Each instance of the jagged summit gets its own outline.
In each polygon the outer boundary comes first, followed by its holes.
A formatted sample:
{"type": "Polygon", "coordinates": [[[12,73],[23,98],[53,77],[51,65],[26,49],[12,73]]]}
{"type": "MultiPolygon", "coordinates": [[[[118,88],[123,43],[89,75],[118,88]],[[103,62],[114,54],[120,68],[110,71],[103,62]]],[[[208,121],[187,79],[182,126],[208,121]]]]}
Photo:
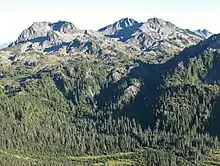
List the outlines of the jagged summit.
{"type": "Polygon", "coordinates": [[[101,32],[102,32],[108,29],[111,29],[116,31],[121,29],[134,26],[140,23],[137,22],[137,21],[131,18],[125,17],[127,18],[122,18],[121,20],[117,21],[114,23],[107,26],[98,30],[101,32]]]}
{"type": "Polygon", "coordinates": [[[155,17],[148,19],[147,22],[140,23],[142,24],[142,26],[146,24],[147,24],[152,28],[156,28],[154,29],[162,27],[179,28],[178,27],[171,23],[171,22],[163,20],[163,19],[155,17]]]}
{"type": "Polygon", "coordinates": [[[182,50],[186,47],[196,44],[200,41],[204,39],[204,37],[202,37],[189,30],[182,29],[169,22],[159,18],[154,17],[149,19],[145,22],[138,23],[137,21],[130,21],[130,24],[125,24],[128,26],[121,26],[123,25],[118,26],[121,22],[125,23],[130,19],[123,19],[115,23],[101,29],[98,31],[108,37],[113,38],[122,42],[130,43],[130,44],[138,46],[142,51],[157,51],[169,54],[172,52],[178,52],[182,50]]]}
{"type": "Polygon", "coordinates": [[[50,33],[58,34],[56,33],[72,34],[78,31],[79,31],[75,26],[75,25],[69,22],[65,21],[59,21],[55,23],[45,22],[35,22],[27,29],[23,31],[16,41],[17,44],[22,42],[26,42],[29,41],[34,40],[37,38],[41,38],[41,40],[45,40],[43,39],[49,36],[47,35],[50,33]]]}
{"type": "Polygon", "coordinates": [[[124,28],[133,26],[139,23],[135,20],[130,18],[124,18],[120,20],[114,24],[117,28],[124,28]]]}
{"type": "MultiPolygon", "coordinates": [[[[118,36],[121,36],[117,34],[122,32],[119,31],[129,28],[127,29],[130,29],[135,28],[139,26],[141,24],[139,23],[135,20],[127,17],[115,22],[115,23],[109,25],[98,30],[100,32],[104,34],[104,35],[113,36],[114,38],[118,36]]],[[[127,35],[126,33],[122,33],[124,34],[123,36],[127,35]]]]}

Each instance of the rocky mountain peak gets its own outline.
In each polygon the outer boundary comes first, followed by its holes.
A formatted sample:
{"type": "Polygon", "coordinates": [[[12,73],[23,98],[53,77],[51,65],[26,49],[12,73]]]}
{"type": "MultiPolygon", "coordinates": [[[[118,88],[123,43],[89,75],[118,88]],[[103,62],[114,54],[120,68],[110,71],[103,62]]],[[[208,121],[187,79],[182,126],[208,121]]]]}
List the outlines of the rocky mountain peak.
{"type": "Polygon", "coordinates": [[[30,27],[22,32],[18,38],[16,42],[17,43],[19,43],[31,40],[39,37],[46,36],[48,31],[52,30],[51,29],[49,26],[49,22],[34,22],[30,27]]]}
{"type": "Polygon", "coordinates": [[[133,26],[137,24],[139,24],[136,20],[129,18],[124,18],[118,21],[114,24],[115,26],[116,27],[118,28],[116,29],[120,29],[133,26]]]}
{"type": "Polygon", "coordinates": [[[157,31],[161,29],[174,30],[178,29],[178,27],[177,27],[173,24],[172,23],[159,18],[153,17],[155,18],[151,18],[147,20],[147,22],[142,23],[141,29],[144,31],[149,31],[149,30],[153,31],[157,31]]]}
{"type": "Polygon", "coordinates": [[[53,32],[54,34],[58,32],[59,33],[68,34],[72,34],[78,31],[78,29],[72,23],[64,21],[59,21],[55,23],[45,22],[35,22],[27,29],[22,32],[16,41],[16,43],[26,42],[29,41],[38,39],[42,40],[46,37],[49,35],[47,34],[53,32]]]}
{"type": "Polygon", "coordinates": [[[196,34],[204,38],[205,39],[210,38],[208,37],[212,36],[212,33],[206,29],[199,29],[195,31],[196,34]]]}
{"type": "Polygon", "coordinates": [[[145,22],[139,23],[132,19],[126,18],[119,21],[115,23],[101,29],[98,31],[106,36],[124,42],[134,45],[138,46],[143,52],[156,51],[167,52],[168,54],[177,52],[182,51],[186,47],[196,44],[205,38],[200,35],[196,34],[193,31],[182,29],[169,22],[159,18],[154,17],[149,19],[145,22]]]}
{"type": "Polygon", "coordinates": [[[155,17],[148,19],[147,23],[155,24],[156,25],[160,25],[164,23],[165,21],[162,19],[155,17]]]}
{"type": "Polygon", "coordinates": [[[50,24],[51,23],[47,22],[43,21],[45,22],[35,22],[27,29],[32,29],[37,30],[43,28],[44,28],[50,24]]]}
{"type": "Polygon", "coordinates": [[[114,35],[118,33],[118,31],[128,28],[137,27],[139,26],[139,24],[136,20],[129,18],[124,18],[118,21],[103,28],[99,29],[99,32],[103,33],[107,35],[114,35]]]}

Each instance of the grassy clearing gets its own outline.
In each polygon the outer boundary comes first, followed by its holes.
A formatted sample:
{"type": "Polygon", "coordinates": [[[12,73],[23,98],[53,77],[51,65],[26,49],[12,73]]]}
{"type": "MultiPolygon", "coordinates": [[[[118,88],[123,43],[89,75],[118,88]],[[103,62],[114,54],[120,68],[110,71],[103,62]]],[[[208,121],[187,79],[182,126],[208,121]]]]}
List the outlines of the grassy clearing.
{"type": "Polygon", "coordinates": [[[127,152],[123,153],[118,153],[110,155],[106,155],[88,156],[78,156],[80,157],[70,156],[66,158],[73,160],[74,161],[80,161],[78,162],[87,161],[92,161],[94,166],[123,166],[130,166],[137,165],[137,162],[134,160],[126,158],[126,156],[131,155],[137,153],[135,152],[127,152]]]}
{"type": "MultiPolygon", "coordinates": [[[[24,163],[30,163],[34,165],[72,165],[81,166],[81,165],[85,166],[89,165],[100,166],[130,166],[141,165],[145,165],[147,159],[145,154],[148,153],[159,153],[163,154],[159,150],[150,148],[144,148],[142,149],[138,149],[132,152],[117,153],[109,155],[105,155],[77,156],[60,156],[62,155],[55,156],[51,154],[50,156],[45,156],[34,154],[25,154],[21,152],[17,151],[0,150],[0,160],[5,158],[9,159],[5,162],[11,162],[11,160],[15,160],[18,164],[20,161],[24,161],[24,163]]],[[[217,164],[217,160],[208,160],[208,159],[204,161],[206,161],[206,165],[212,165],[217,164]]],[[[179,157],[180,161],[189,162],[179,157]]],[[[193,164],[187,163],[191,166],[193,164]]]]}
{"type": "Polygon", "coordinates": [[[80,157],[72,156],[64,156],[52,157],[46,156],[48,157],[43,156],[29,155],[21,154],[21,153],[17,151],[13,151],[5,150],[0,149],[0,158],[9,158],[13,160],[18,160],[22,161],[24,160],[28,162],[34,163],[38,163],[44,161],[48,163],[52,162],[62,163],[62,161],[66,161],[75,165],[81,165],[83,162],[86,166],[88,163],[92,163],[92,165],[97,166],[102,166],[100,165],[109,166],[119,166],[123,165],[128,166],[137,165],[137,162],[131,159],[126,158],[127,155],[134,154],[135,152],[118,153],[111,155],[107,155],[87,156],[78,156],[80,157]]]}

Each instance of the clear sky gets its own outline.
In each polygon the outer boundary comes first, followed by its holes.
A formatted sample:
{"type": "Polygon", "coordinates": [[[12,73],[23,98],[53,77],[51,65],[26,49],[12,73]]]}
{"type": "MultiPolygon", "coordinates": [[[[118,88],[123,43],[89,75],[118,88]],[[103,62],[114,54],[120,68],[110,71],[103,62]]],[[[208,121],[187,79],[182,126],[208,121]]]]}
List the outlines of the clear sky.
{"type": "Polygon", "coordinates": [[[201,28],[205,28],[214,33],[220,33],[220,0],[106,0],[35,0],[0,0],[0,18],[1,22],[0,31],[0,41],[3,42],[16,39],[23,29],[27,28],[35,21],[47,21],[54,22],[60,20],[70,21],[74,23],[77,28],[84,29],[91,29],[96,30],[102,27],[125,17],[129,17],[142,22],[146,21],[152,17],[157,17],[169,21],[182,28],[188,28],[193,30],[201,28]]]}

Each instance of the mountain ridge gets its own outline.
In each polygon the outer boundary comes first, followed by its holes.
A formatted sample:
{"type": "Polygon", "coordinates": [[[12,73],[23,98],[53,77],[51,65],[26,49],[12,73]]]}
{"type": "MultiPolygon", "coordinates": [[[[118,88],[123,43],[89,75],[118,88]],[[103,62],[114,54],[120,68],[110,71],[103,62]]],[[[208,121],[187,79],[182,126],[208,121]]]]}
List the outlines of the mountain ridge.
{"type": "MultiPolygon", "coordinates": [[[[135,24],[132,24],[129,26],[117,28],[116,25],[117,25],[122,22],[126,22],[126,20],[122,19],[116,22],[98,30],[100,32],[106,36],[111,38],[115,38],[117,40],[128,43],[131,43],[139,46],[142,51],[147,50],[153,50],[157,49],[162,51],[170,50],[171,52],[177,50],[179,51],[186,47],[188,47],[197,43],[202,40],[207,39],[205,38],[210,37],[204,34],[200,33],[196,33],[192,31],[186,29],[182,29],[176,26],[170,22],[168,21],[154,17],[147,20],[147,22],[140,22],[140,23],[132,19],[135,24]],[[174,48],[170,47],[170,42],[173,46],[176,45],[176,47],[174,48]]],[[[129,20],[129,18],[126,19],[129,20]]]]}
{"type": "Polygon", "coordinates": [[[66,54],[79,53],[83,52],[89,54],[94,54],[95,56],[102,57],[108,55],[114,55],[117,51],[123,54],[130,54],[125,48],[130,47],[131,54],[136,55],[143,54],[148,57],[152,56],[156,60],[160,59],[161,55],[163,55],[162,59],[166,60],[170,55],[178,53],[186,47],[189,47],[204,39],[208,32],[204,31],[198,32],[196,33],[192,31],[179,28],[170,22],[162,20],[164,19],[152,18],[148,19],[147,22],[139,22],[133,19],[126,17],[97,31],[83,30],[78,29],[73,23],[65,21],[59,21],[54,23],[46,22],[35,22],[28,28],[21,33],[16,41],[9,46],[17,47],[16,46],[24,52],[29,51],[39,51],[49,53],[59,53],[66,54]],[[115,51],[112,51],[113,46],[115,51]]]}
{"type": "Polygon", "coordinates": [[[105,37],[101,34],[95,31],[89,30],[80,30],[72,23],[64,21],[59,21],[54,23],[46,22],[36,22],[32,24],[29,28],[25,30],[19,35],[18,39],[9,46],[8,49],[13,48],[18,48],[23,52],[34,51],[38,51],[48,53],[74,54],[91,54],[97,56],[97,57],[110,55],[114,55],[118,52],[126,53],[129,55],[130,53],[137,54],[141,53],[137,48],[133,47],[134,50],[128,49],[129,45],[120,43],[105,37]],[[131,53],[127,51],[130,50],[131,53]]]}

